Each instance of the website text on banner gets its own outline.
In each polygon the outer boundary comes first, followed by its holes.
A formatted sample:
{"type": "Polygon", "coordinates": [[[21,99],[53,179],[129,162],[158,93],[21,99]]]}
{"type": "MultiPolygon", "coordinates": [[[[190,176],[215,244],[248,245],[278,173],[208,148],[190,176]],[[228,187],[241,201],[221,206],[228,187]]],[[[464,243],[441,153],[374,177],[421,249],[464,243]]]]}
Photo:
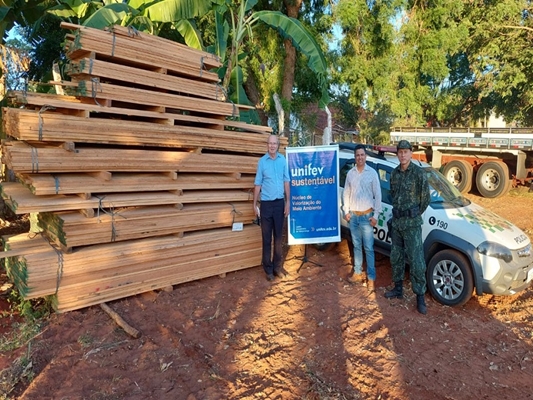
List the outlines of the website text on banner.
{"type": "Polygon", "coordinates": [[[286,150],[290,181],[290,210],[288,218],[288,245],[300,244],[340,242],[340,215],[338,210],[339,198],[339,190],[338,179],[339,173],[338,154],[339,150],[338,145],[325,146],[289,147],[286,150]]]}

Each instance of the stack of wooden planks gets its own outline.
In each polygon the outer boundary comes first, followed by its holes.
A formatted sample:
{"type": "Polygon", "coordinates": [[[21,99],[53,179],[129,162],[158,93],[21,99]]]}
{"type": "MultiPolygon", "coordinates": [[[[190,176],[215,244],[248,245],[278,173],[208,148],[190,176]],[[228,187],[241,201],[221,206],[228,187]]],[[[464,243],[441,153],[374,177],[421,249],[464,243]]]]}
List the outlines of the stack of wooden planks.
{"type": "Polygon", "coordinates": [[[52,296],[57,311],[68,311],[188,281],[259,265],[261,260],[261,229],[252,223],[253,180],[258,159],[265,151],[270,128],[237,121],[239,109],[249,106],[228,103],[213,68],[222,66],[216,56],[164,39],[118,26],[103,31],[62,22],[62,28],[73,30],[66,37],[66,51],[70,81],[52,82],[64,86],[69,95],[60,95],[16,92],[11,95],[13,107],[3,108],[3,127],[8,139],[2,142],[2,162],[17,176],[17,182],[3,182],[0,189],[5,202],[17,214],[37,213],[43,234],[26,234],[3,238],[7,272],[25,299],[52,296]],[[236,223],[242,224],[242,230],[231,229],[236,223]]]}

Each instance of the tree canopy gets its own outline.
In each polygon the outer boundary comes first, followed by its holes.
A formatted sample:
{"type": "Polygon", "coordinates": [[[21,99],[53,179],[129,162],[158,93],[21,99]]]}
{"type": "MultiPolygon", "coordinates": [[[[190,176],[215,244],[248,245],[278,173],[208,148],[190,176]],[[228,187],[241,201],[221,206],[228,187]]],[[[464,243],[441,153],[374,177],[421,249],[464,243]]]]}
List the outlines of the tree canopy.
{"type": "MultiPolygon", "coordinates": [[[[424,0],[420,1],[398,0],[339,0],[335,8],[335,15],[344,35],[336,56],[335,81],[348,95],[349,102],[360,110],[359,117],[367,120],[388,118],[391,123],[409,125],[470,126],[492,114],[503,116],[506,122],[533,125],[532,73],[531,40],[533,36],[530,2],[522,0],[467,1],[461,0],[424,0]]],[[[373,137],[381,132],[375,131],[373,137]]]]}

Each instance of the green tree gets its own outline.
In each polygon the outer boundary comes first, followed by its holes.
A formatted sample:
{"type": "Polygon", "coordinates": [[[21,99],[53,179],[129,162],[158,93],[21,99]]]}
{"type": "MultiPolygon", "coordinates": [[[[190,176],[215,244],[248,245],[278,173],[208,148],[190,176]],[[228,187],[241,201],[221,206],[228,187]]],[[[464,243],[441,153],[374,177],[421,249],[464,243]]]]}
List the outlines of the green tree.
{"type": "MultiPolygon", "coordinates": [[[[402,0],[388,0],[368,2],[363,0],[340,0],[333,11],[342,32],[342,38],[338,50],[333,51],[334,78],[335,84],[339,89],[338,105],[346,110],[346,100],[357,112],[357,117],[350,117],[352,121],[363,124],[366,129],[370,129],[371,124],[365,122],[370,116],[383,110],[391,108],[394,103],[397,109],[400,103],[397,99],[401,96],[407,98],[406,94],[398,92],[400,85],[404,88],[413,86],[415,82],[411,74],[406,74],[407,68],[403,72],[399,68],[399,61],[396,54],[398,33],[393,21],[400,15],[402,0]]],[[[369,140],[379,135],[380,131],[360,132],[368,136],[369,140]]],[[[404,104],[405,109],[413,109],[415,102],[412,98],[408,103],[404,104]]]]}
{"type": "Polygon", "coordinates": [[[488,113],[492,111],[498,115],[502,115],[507,122],[516,121],[526,126],[533,126],[533,49],[531,45],[533,38],[533,24],[532,5],[530,1],[522,0],[481,1],[477,0],[468,3],[465,12],[465,22],[469,29],[469,39],[468,53],[471,66],[482,101],[488,113]]]}
{"type": "Polygon", "coordinates": [[[345,34],[338,57],[336,83],[349,87],[350,103],[364,111],[360,116],[367,118],[383,110],[390,110],[397,124],[471,125],[493,113],[504,116],[507,122],[515,121],[525,125],[533,125],[533,63],[531,43],[533,34],[531,2],[526,0],[481,0],[467,1],[453,0],[417,1],[403,0],[363,1],[340,0],[334,12],[345,34]]]}

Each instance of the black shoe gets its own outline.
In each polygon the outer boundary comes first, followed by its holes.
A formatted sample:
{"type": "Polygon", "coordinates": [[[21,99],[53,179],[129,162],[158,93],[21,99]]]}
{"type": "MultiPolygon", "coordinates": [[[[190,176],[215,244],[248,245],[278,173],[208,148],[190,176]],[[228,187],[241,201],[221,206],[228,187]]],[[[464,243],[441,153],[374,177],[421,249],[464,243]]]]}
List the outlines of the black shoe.
{"type": "Polygon", "coordinates": [[[401,282],[395,282],[395,285],[393,289],[389,291],[385,292],[384,296],[389,299],[394,298],[403,299],[403,282],[399,281],[401,282]]]}
{"type": "Polygon", "coordinates": [[[274,275],[280,278],[283,278],[287,276],[288,274],[288,273],[282,266],[281,268],[274,270],[274,275]]]}
{"type": "Polygon", "coordinates": [[[427,307],[426,307],[424,295],[417,295],[417,311],[422,314],[425,315],[426,315],[427,311],[427,307]]]}
{"type": "Polygon", "coordinates": [[[276,277],[272,274],[267,274],[267,277],[266,277],[268,281],[273,281],[275,278],[276,277]]]}

